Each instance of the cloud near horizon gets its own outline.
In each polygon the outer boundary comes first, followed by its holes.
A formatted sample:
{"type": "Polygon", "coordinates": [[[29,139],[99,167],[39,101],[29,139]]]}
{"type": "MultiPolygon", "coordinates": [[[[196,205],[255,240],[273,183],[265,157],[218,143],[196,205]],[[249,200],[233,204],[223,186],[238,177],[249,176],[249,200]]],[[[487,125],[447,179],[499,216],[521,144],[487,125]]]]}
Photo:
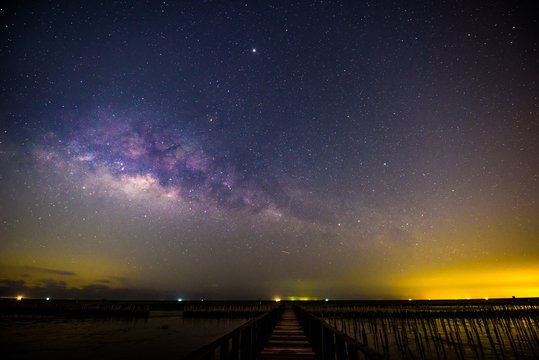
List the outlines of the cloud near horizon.
{"type": "Polygon", "coordinates": [[[153,289],[140,288],[112,287],[100,283],[96,283],[83,286],[79,288],[75,287],[67,287],[66,282],[49,279],[41,279],[39,285],[31,286],[24,280],[16,280],[2,279],[0,282],[0,297],[10,297],[21,296],[29,298],[48,298],[46,297],[65,299],[161,299],[172,298],[171,294],[166,294],[153,289]]]}
{"type": "Polygon", "coordinates": [[[52,274],[58,275],[69,276],[74,276],[78,275],[75,272],[63,270],[52,269],[34,266],[23,266],[22,269],[26,271],[32,272],[36,272],[52,274]]]}

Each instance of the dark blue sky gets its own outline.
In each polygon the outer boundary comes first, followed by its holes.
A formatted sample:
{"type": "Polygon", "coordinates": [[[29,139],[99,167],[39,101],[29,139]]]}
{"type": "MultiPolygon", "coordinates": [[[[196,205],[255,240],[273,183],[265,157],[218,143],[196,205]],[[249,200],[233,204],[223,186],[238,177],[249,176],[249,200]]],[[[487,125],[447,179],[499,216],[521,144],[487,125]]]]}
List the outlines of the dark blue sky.
{"type": "Polygon", "coordinates": [[[530,282],[492,284],[487,280],[510,266],[521,275],[539,273],[538,220],[537,22],[526,3],[488,2],[313,2],[120,1],[90,2],[25,1],[0,8],[0,197],[0,295],[52,293],[56,296],[101,297],[265,298],[295,296],[346,298],[382,298],[538,295],[530,282]],[[465,279],[479,268],[484,272],[476,281],[459,286],[444,283],[445,273],[458,273],[465,279]]]}

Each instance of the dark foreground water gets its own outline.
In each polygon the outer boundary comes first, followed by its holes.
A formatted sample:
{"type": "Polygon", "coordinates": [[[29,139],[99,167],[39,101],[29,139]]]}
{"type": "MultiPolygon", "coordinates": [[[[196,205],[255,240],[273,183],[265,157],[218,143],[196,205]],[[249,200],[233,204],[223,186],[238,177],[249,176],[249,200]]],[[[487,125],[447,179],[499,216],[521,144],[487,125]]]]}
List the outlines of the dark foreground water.
{"type": "Polygon", "coordinates": [[[0,314],[0,358],[5,359],[177,359],[216,339],[249,320],[240,318],[226,319],[214,319],[182,318],[180,311],[151,311],[149,318],[132,318],[128,319],[112,318],[78,318],[58,316],[0,314]]]}

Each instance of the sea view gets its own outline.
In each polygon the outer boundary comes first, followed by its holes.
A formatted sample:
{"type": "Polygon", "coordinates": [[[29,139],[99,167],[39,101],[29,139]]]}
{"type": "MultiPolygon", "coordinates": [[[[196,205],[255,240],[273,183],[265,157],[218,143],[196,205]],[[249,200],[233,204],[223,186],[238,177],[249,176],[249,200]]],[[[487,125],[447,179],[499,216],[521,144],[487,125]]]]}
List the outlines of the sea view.
{"type": "Polygon", "coordinates": [[[539,84],[538,19],[532,1],[219,1],[183,0],[105,1],[3,1],[0,7],[0,360],[432,360],[539,360],[539,84]]]}
{"type": "Polygon", "coordinates": [[[313,355],[333,359],[355,359],[350,355],[353,348],[360,358],[368,352],[375,354],[374,359],[535,359],[539,353],[539,299],[526,299],[403,301],[198,301],[179,303],[171,302],[59,301],[35,300],[17,301],[2,301],[0,309],[0,345],[5,359],[145,359],[152,357],[163,359],[181,359],[203,347],[209,349],[205,354],[220,356],[224,344],[226,358],[235,359],[232,331],[240,327],[245,331],[237,339],[241,356],[248,358],[261,353],[275,342],[274,337],[281,336],[279,351],[295,342],[294,337],[301,336],[313,355]],[[276,314],[269,327],[261,326],[246,328],[244,324],[260,321],[252,319],[271,318],[272,314],[276,314]],[[283,330],[290,330],[290,320],[296,323],[295,335],[289,335],[283,340],[283,330]],[[344,354],[340,349],[348,348],[344,354]]]}
{"type": "Polygon", "coordinates": [[[0,314],[0,346],[3,359],[125,359],[148,359],[149,356],[160,359],[178,359],[204,345],[209,343],[247,321],[247,318],[184,318],[181,311],[150,311],[148,318],[101,318],[67,317],[59,315],[11,314],[0,314]]]}

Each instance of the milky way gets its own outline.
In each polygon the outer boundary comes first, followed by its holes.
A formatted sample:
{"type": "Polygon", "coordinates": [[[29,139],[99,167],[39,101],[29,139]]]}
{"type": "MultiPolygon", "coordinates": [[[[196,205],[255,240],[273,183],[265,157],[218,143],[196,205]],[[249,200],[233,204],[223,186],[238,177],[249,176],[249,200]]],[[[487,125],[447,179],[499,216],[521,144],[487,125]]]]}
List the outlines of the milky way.
{"type": "Polygon", "coordinates": [[[369,298],[539,296],[537,285],[531,279],[539,273],[538,146],[536,21],[524,4],[392,4],[380,3],[328,4],[311,2],[214,4],[193,2],[79,4],[45,3],[0,8],[2,31],[0,47],[0,295],[112,298],[270,298],[274,297],[369,298]]]}
{"type": "Polygon", "coordinates": [[[266,208],[272,204],[272,198],[276,189],[263,185],[275,179],[264,180],[259,178],[259,174],[243,171],[232,160],[230,154],[218,149],[223,146],[214,139],[202,139],[195,133],[176,124],[155,118],[145,119],[132,119],[127,115],[120,115],[100,112],[92,115],[90,119],[63,135],[51,133],[45,135],[45,144],[35,156],[44,161],[52,161],[56,166],[78,169],[89,182],[102,187],[111,187],[123,192],[128,196],[151,191],[157,197],[167,197],[178,201],[217,207],[242,209],[248,207],[254,211],[266,208]]]}

